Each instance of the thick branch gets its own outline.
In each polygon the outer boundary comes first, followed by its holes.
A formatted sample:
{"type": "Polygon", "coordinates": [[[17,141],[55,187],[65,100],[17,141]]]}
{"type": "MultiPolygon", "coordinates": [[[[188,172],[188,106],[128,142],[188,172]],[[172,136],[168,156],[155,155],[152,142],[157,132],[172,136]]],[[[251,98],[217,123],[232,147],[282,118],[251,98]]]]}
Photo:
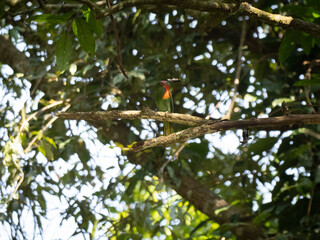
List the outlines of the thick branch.
{"type": "Polygon", "coordinates": [[[280,26],[285,28],[289,27],[295,30],[302,31],[315,35],[320,36],[320,26],[316,24],[309,22],[304,21],[300,19],[293,18],[289,16],[284,16],[277,14],[272,14],[253,7],[248,4],[249,3],[244,2],[240,4],[239,10],[239,14],[244,15],[249,15],[254,17],[258,19],[263,22],[273,25],[280,26]]]}
{"type": "Polygon", "coordinates": [[[268,128],[279,129],[283,126],[293,126],[295,125],[302,126],[305,124],[320,124],[320,114],[301,114],[299,115],[293,115],[277,117],[267,118],[251,119],[247,120],[229,121],[225,121],[217,122],[213,124],[204,124],[200,126],[186,129],[169,135],[150,139],[145,141],[139,142],[133,145],[131,150],[135,152],[144,150],[145,149],[160,146],[166,147],[177,142],[183,142],[191,139],[223,130],[238,129],[266,129],[268,128]]]}
{"type": "Polygon", "coordinates": [[[246,2],[242,2],[241,4],[227,3],[223,3],[219,1],[211,0],[205,0],[201,1],[195,0],[183,0],[185,1],[177,0],[132,0],[122,1],[114,5],[108,9],[102,9],[96,4],[88,0],[76,0],[92,8],[96,13],[98,18],[111,15],[123,10],[131,7],[135,7],[145,5],[168,5],[168,7],[174,7],[184,9],[195,10],[204,12],[208,12],[215,13],[213,12],[225,13],[227,18],[228,15],[238,14],[241,15],[248,15],[256,18],[261,21],[272,25],[281,26],[285,28],[289,27],[296,30],[306,32],[315,35],[320,36],[320,26],[316,24],[298,19],[282,15],[269,13],[251,6],[246,2]]]}
{"type": "Polygon", "coordinates": [[[186,114],[173,113],[161,112],[157,112],[150,109],[144,109],[140,111],[132,111],[134,110],[125,111],[115,110],[111,111],[83,112],[77,112],[71,113],[63,112],[54,114],[60,118],[69,119],[80,120],[84,120],[93,122],[102,120],[113,119],[127,119],[131,120],[144,119],[153,119],[159,121],[165,121],[184,125],[191,126],[197,126],[205,123],[209,121],[212,123],[214,121],[202,119],[203,118],[193,116],[186,114]]]}

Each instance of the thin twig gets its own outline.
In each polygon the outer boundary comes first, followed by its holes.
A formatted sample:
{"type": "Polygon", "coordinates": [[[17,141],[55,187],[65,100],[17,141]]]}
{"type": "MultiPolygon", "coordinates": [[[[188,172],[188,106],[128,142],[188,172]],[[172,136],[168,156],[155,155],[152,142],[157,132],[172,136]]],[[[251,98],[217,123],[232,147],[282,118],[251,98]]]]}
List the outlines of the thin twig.
{"type": "MultiPolygon", "coordinates": [[[[24,151],[24,153],[28,153],[31,149],[32,145],[37,141],[40,135],[41,134],[49,127],[51,126],[54,121],[58,119],[58,117],[56,116],[52,117],[51,119],[39,132],[29,143],[27,147],[24,151]]],[[[67,106],[62,109],[62,112],[66,111],[71,105],[69,103],[67,106]]]]}
{"type": "MultiPolygon", "coordinates": [[[[114,18],[112,14],[110,14],[110,18],[112,23],[115,37],[116,41],[117,49],[118,60],[119,68],[122,74],[128,79],[130,79],[129,78],[124,69],[122,61],[121,50],[121,43],[118,32],[114,18]]],[[[108,8],[112,8],[111,7],[109,0],[107,2],[108,8]]]]}
{"type": "Polygon", "coordinates": [[[28,122],[39,114],[49,109],[58,105],[62,104],[65,101],[57,101],[53,103],[48,105],[33,113],[27,118],[24,120],[23,120],[19,130],[19,134],[23,131],[25,126],[28,122]]]}
{"type": "Polygon", "coordinates": [[[309,95],[310,91],[310,87],[309,86],[305,86],[305,93],[306,101],[309,106],[311,106],[312,112],[313,114],[317,114],[317,112],[314,107],[312,103],[309,95]]]}
{"type": "Polygon", "coordinates": [[[311,211],[312,205],[314,194],[315,185],[313,182],[312,186],[310,200],[309,200],[307,212],[306,223],[307,227],[309,224],[310,213],[311,211]]]}
{"type": "Polygon", "coordinates": [[[237,64],[233,89],[234,87],[232,100],[231,102],[228,110],[225,116],[224,115],[224,119],[230,120],[234,107],[236,99],[238,95],[237,90],[238,92],[238,88],[240,81],[240,79],[242,64],[243,48],[245,40],[246,32],[246,21],[243,17],[242,23],[242,27],[241,31],[240,40],[237,58],[237,64]]]}
{"type": "Polygon", "coordinates": [[[16,193],[18,190],[24,179],[24,173],[21,168],[17,162],[15,158],[17,157],[15,156],[13,156],[13,162],[21,174],[20,179],[16,186],[14,190],[11,194],[10,196],[6,201],[4,205],[7,205],[11,199],[16,193]]]}
{"type": "Polygon", "coordinates": [[[307,128],[303,128],[299,130],[301,131],[300,132],[307,135],[311,136],[319,140],[320,140],[320,134],[311,130],[307,128]]]}

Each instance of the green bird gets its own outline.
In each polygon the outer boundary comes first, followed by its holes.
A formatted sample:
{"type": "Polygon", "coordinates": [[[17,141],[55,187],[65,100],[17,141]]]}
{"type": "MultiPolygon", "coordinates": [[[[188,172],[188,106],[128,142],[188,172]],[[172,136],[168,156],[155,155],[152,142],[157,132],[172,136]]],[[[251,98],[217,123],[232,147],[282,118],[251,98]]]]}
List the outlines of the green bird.
{"type": "MultiPolygon", "coordinates": [[[[163,87],[163,89],[161,89],[157,90],[156,95],[156,104],[159,111],[168,112],[170,113],[173,112],[173,100],[171,92],[171,83],[178,81],[181,81],[178,79],[169,79],[166,81],[160,81],[163,87]]],[[[164,122],[164,134],[165,136],[170,134],[172,133],[170,123],[168,122],[164,122]]]]}

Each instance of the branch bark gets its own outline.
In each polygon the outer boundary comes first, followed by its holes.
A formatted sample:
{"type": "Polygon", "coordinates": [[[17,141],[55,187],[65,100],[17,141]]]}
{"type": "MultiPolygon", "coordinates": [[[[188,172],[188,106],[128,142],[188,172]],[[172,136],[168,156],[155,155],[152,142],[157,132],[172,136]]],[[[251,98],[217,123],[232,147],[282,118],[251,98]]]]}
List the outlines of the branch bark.
{"type": "Polygon", "coordinates": [[[160,121],[165,121],[192,126],[196,126],[165,136],[162,136],[139,142],[132,146],[131,151],[136,152],[144,150],[148,148],[157,147],[167,147],[178,142],[183,142],[194,138],[224,130],[237,129],[259,129],[257,130],[267,129],[280,130],[284,127],[288,127],[293,128],[297,126],[301,127],[307,124],[320,124],[320,114],[303,114],[266,118],[258,118],[254,119],[230,121],[208,120],[192,116],[187,114],[183,114],[160,112],[156,112],[150,109],[146,109],[141,111],[118,111],[118,110],[106,112],[87,112],[65,113],[56,113],[56,116],[62,118],[66,119],[85,120],[91,122],[95,122],[110,119],[119,119],[119,118],[132,120],[141,119],[152,119],[160,121]]]}
{"type": "Polygon", "coordinates": [[[137,143],[132,146],[131,151],[137,152],[145,149],[154,147],[158,146],[167,147],[177,142],[181,142],[198,137],[203,136],[201,135],[209,134],[224,130],[237,129],[257,129],[259,130],[271,128],[275,130],[278,129],[280,130],[283,126],[290,126],[292,127],[297,126],[301,127],[306,124],[320,124],[320,114],[301,114],[299,115],[293,115],[277,117],[267,118],[259,118],[246,120],[228,121],[222,121],[211,124],[204,124],[199,126],[186,129],[166,136],[162,136],[143,141],[137,143]]]}
{"type": "Polygon", "coordinates": [[[267,23],[271,25],[282,26],[280,27],[288,28],[288,27],[298,31],[302,31],[318,36],[320,36],[320,25],[309,22],[304,21],[300,19],[294,18],[289,16],[285,16],[278,14],[272,14],[251,6],[246,2],[242,2],[239,7],[238,13],[242,15],[248,15],[256,18],[263,22],[267,23]]]}
{"type": "Polygon", "coordinates": [[[132,110],[124,111],[117,110],[109,111],[85,112],[75,112],[73,113],[61,112],[54,114],[58,117],[66,119],[80,120],[93,121],[91,122],[109,119],[126,119],[130,120],[145,119],[153,119],[159,121],[166,121],[174,123],[179,124],[190,126],[197,126],[204,123],[209,122],[214,124],[215,120],[208,120],[198,117],[187,114],[172,113],[164,112],[157,112],[150,109],[144,108],[143,110],[139,111],[132,110]]]}

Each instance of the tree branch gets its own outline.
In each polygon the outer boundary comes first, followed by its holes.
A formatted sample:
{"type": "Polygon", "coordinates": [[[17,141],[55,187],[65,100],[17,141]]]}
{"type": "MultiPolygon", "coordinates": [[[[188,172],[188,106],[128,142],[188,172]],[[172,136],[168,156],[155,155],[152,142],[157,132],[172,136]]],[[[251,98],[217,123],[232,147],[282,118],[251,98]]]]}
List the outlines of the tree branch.
{"type": "Polygon", "coordinates": [[[185,1],[177,0],[128,0],[126,1],[122,1],[114,5],[110,8],[105,10],[103,14],[104,16],[108,16],[115,13],[131,7],[145,5],[161,5],[165,4],[176,7],[186,9],[202,11],[209,12],[217,12],[230,14],[234,13],[237,9],[237,4],[230,3],[228,4],[217,1],[207,0],[203,1],[193,0],[183,0],[185,1]]]}
{"type": "MultiPolygon", "coordinates": [[[[85,4],[88,6],[86,3],[88,2],[86,1],[77,1],[79,2],[83,3],[82,4],[72,3],[66,3],[60,4],[62,3],[52,4],[44,4],[43,7],[47,9],[66,9],[81,8],[84,3],[85,4]]],[[[104,0],[102,1],[98,1],[94,3],[97,7],[102,7],[106,5],[106,2],[104,0]]],[[[74,0],[76,1],[78,0],[74,0]]]]}
{"type": "Polygon", "coordinates": [[[24,179],[24,173],[19,164],[17,161],[17,156],[15,155],[14,154],[12,159],[14,164],[19,171],[21,173],[20,178],[14,190],[11,194],[9,198],[5,201],[4,205],[7,205],[15,194],[16,194],[18,190],[24,179]]]}
{"type": "MultiPolygon", "coordinates": [[[[204,12],[214,12],[225,13],[227,16],[235,14],[242,15],[248,15],[253,17],[263,22],[273,25],[280,26],[286,28],[288,27],[298,31],[303,31],[315,35],[320,36],[320,26],[316,24],[299,19],[281,15],[269,13],[251,6],[247,2],[243,2],[239,4],[229,3],[221,3],[220,1],[212,0],[205,0],[201,1],[195,0],[183,0],[185,1],[177,0],[129,0],[125,1],[122,1],[112,6],[111,8],[103,10],[100,7],[97,11],[97,17],[109,16],[110,15],[131,7],[135,7],[143,5],[161,5],[165,4],[169,6],[178,8],[201,11],[204,12]]],[[[89,0],[79,0],[77,1],[85,4],[89,0]]],[[[92,8],[96,9],[97,5],[92,6],[92,8]]]]}
{"type": "Polygon", "coordinates": [[[61,112],[54,114],[58,117],[66,119],[83,120],[95,122],[96,121],[111,119],[126,119],[130,120],[145,119],[153,119],[159,121],[164,121],[190,126],[197,126],[203,124],[207,122],[214,123],[216,120],[208,120],[200,118],[201,117],[192,116],[188,114],[171,113],[165,112],[157,112],[147,108],[142,109],[144,110],[138,111],[133,110],[123,111],[118,110],[108,111],[86,112],[77,112],[71,113],[65,112],[61,112]]]}
{"type": "Polygon", "coordinates": [[[131,151],[137,152],[149,148],[160,146],[167,147],[177,142],[182,142],[199,137],[206,134],[209,134],[224,130],[237,129],[265,129],[270,128],[277,129],[281,129],[282,126],[293,126],[295,125],[302,126],[305,124],[320,124],[320,114],[300,114],[298,115],[293,115],[277,117],[267,118],[260,118],[245,120],[229,121],[225,121],[217,122],[213,124],[204,124],[200,126],[195,127],[186,129],[166,136],[162,136],[137,143],[132,146],[131,151]]]}
{"type": "Polygon", "coordinates": [[[251,6],[246,2],[242,2],[239,7],[238,13],[241,15],[247,15],[252,16],[258,19],[263,22],[273,25],[280,26],[286,28],[288,27],[298,31],[302,31],[318,36],[320,36],[320,26],[316,24],[309,22],[304,21],[300,19],[294,18],[289,16],[285,16],[277,14],[272,14],[261,10],[251,6]]]}
{"type": "Polygon", "coordinates": [[[208,12],[215,13],[213,12],[225,13],[226,17],[230,15],[236,14],[241,15],[248,15],[268,24],[288,28],[288,27],[298,31],[303,31],[320,37],[320,26],[316,24],[299,19],[288,16],[284,16],[279,14],[273,14],[259,9],[252,6],[248,2],[243,2],[239,4],[229,3],[222,3],[216,0],[205,0],[201,1],[195,0],[183,0],[185,1],[177,0],[132,0],[122,1],[114,5],[107,9],[103,9],[93,2],[89,0],[75,0],[78,2],[85,4],[96,12],[97,19],[114,14],[123,10],[131,7],[135,7],[145,5],[167,5],[171,7],[193,10],[204,12],[208,12]]]}
{"type": "Polygon", "coordinates": [[[117,110],[106,112],[101,111],[97,112],[56,113],[56,116],[64,119],[85,120],[91,122],[95,122],[110,119],[127,119],[131,120],[142,119],[152,119],[160,121],[166,121],[191,126],[195,126],[166,136],[162,136],[139,142],[133,145],[130,150],[134,152],[141,151],[145,149],[159,146],[166,147],[178,142],[183,142],[194,138],[224,130],[237,129],[267,129],[280,130],[285,126],[292,128],[296,126],[301,127],[306,124],[320,124],[320,114],[303,114],[266,118],[259,118],[253,119],[232,121],[208,120],[186,114],[158,112],[149,109],[145,109],[141,111],[121,111],[117,110]]]}
{"type": "MultiPolygon", "coordinates": [[[[47,130],[53,123],[53,122],[57,120],[58,118],[59,117],[55,116],[51,118],[47,123],[39,132],[36,136],[34,136],[32,140],[28,143],[28,145],[24,151],[24,153],[27,153],[31,151],[32,149],[32,145],[40,138],[38,137],[42,135],[41,134],[47,130]]],[[[67,103],[67,107],[66,105],[62,110],[63,111],[65,111],[72,105],[68,104],[67,103]]]]}
{"type": "Polygon", "coordinates": [[[59,101],[54,101],[53,103],[46,106],[33,113],[24,120],[22,121],[19,129],[19,134],[21,134],[21,133],[28,124],[30,120],[34,118],[39,114],[47,110],[63,103],[65,102],[61,100],[59,101]]]}

